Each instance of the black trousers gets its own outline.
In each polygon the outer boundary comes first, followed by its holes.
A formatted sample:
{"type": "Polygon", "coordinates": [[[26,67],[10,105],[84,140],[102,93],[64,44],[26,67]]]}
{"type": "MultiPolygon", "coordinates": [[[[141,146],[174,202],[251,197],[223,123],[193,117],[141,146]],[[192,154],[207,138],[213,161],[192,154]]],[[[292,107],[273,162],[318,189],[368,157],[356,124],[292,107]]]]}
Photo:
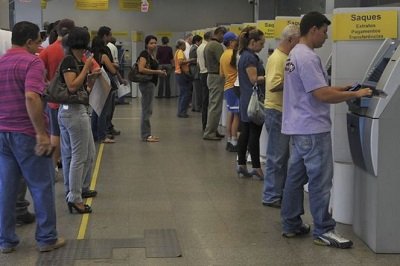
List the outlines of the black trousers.
{"type": "Polygon", "coordinates": [[[201,89],[202,109],[201,108],[202,114],[202,127],[203,131],[205,130],[207,123],[208,114],[209,94],[209,90],[207,84],[207,79],[208,73],[200,73],[200,81],[201,89]]]}
{"type": "Polygon", "coordinates": [[[260,126],[251,122],[246,122],[240,121],[240,135],[238,141],[237,147],[238,151],[238,165],[246,165],[246,153],[248,149],[250,154],[251,155],[252,165],[253,168],[260,168],[260,152],[259,141],[262,129],[262,125],[260,126]]]}

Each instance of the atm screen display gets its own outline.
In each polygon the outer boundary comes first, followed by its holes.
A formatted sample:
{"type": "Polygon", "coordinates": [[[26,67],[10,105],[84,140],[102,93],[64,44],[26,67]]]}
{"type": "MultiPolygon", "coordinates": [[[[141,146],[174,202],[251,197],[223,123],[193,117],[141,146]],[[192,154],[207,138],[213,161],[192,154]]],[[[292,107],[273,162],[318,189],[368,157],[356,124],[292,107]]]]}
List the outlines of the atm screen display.
{"type": "Polygon", "coordinates": [[[376,82],[376,84],[379,80],[386,67],[390,60],[390,58],[383,58],[381,62],[379,63],[371,74],[368,79],[368,81],[372,82],[376,82]]]}

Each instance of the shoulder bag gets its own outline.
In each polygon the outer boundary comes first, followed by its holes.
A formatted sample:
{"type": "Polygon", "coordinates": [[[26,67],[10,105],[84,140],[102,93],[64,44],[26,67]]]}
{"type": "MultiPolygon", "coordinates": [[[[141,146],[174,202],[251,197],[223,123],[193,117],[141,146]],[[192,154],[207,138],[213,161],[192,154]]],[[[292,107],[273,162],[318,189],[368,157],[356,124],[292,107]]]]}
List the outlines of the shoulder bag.
{"type": "Polygon", "coordinates": [[[257,85],[256,83],[253,87],[253,91],[251,96],[247,110],[247,114],[250,120],[254,123],[258,125],[262,125],[264,123],[265,117],[265,111],[263,103],[259,100],[259,96],[258,92],[259,90],[257,85]]]}
{"type": "MultiPolygon", "coordinates": [[[[71,93],[62,78],[60,69],[62,62],[61,62],[56,72],[55,77],[51,80],[50,84],[46,87],[43,93],[43,97],[45,101],[53,103],[68,104],[80,104],[89,105],[89,94],[86,89],[82,85],[75,93],[71,93]]],[[[77,68],[79,71],[79,67],[74,58],[74,60],[77,68]]]]}
{"type": "MultiPolygon", "coordinates": [[[[151,81],[153,79],[153,75],[145,74],[140,73],[138,64],[139,58],[137,60],[130,69],[129,73],[128,74],[128,79],[132,82],[138,83],[147,82],[151,81]]],[[[150,68],[150,61],[148,57],[146,61],[146,68],[150,68]]]]}

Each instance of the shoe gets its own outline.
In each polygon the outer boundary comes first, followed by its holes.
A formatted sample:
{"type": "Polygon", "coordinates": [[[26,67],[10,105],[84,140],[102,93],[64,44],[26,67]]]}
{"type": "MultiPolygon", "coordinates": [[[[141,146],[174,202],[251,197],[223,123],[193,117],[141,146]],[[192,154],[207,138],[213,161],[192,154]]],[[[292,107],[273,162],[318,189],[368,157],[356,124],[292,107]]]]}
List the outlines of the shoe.
{"type": "Polygon", "coordinates": [[[220,141],[222,139],[215,136],[203,136],[203,139],[206,140],[220,141]]]}
{"type": "Polygon", "coordinates": [[[271,203],[266,202],[262,202],[262,205],[268,207],[277,208],[281,208],[281,200],[276,200],[278,201],[270,202],[271,203]]]}
{"type": "Polygon", "coordinates": [[[251,176],[252,175],[254,179],[261,181],[265,180],[264,179],[264,176],[261,170],[261,173],[255,169],[251,172],[251,176]]]}
{"type": "Polygon", "coordinates": [[[59,248],[65,245],[66,243],[65,239],[60,237],[59,237],[55,243],[54,244],[39,246],[38,248],[40,253],[41,252],[48,252],[59,248]]]}
{"type": "Polygon", "coordinates": [[[329,246],[344,249],[350,248],[353,246],[353,242],[350,240],[344,238],[334,231],[330,231],[328,232],[323,234],[314,239],[314,242],[316,245],[329,246]]]}
{"type": "Polygon", "coordinates": [[[226,145],[226,151],[229,151],[230,152],[232,148],[233,145],[229,142],[227,142],[226,145]]]}
{"type": "Polygon", "coordinates": [[[216,137],[220,138],[224,138],[226,136],[222,134],[221,134],[217,131],[216,133],[216,137]]]}
{"type": "Polygon", "coordinates": [[[111,139],[106,137],[106,138],[101,141],[101,143],[108,144],[114,144],[115,142],[115,140],[111,139]]]}
{"type": "Polygon", "coordinates": [[[182,118],[187,118],[190,116],[187,114],[178,114],[177,117],[182,118]]]}
{"type": "Polygon", "coordinates": [[[92,209],[89,205],[85,204],[84,203],[84,207],[85,208],[81,209],[75,204],[77,203],[70,202],[67,203],[69,211],[72,215],[73,211],[73,209],[79,213],[79,214],[92,213],[92,209]]]}
{"type": "Polygon", "coordinates": [[[97,196],[97,191],[95,190],[88,190],[83,192],[82,193],[82,198],[92,198],[97,196]]]}
{"type": "Polygon", "coordinates": [[[113,128],[110,130],[110,134],[114,136],[117,136],[121,134],[121,131],[119,130],[117,130],[113,128]]]}
{"type": "Polygon", "coordinates": [[[21,226],[26,224],[30,224],[34,222],[35,220],[35,216],[34,214],[27,211],[27,212],[21,215],[17,215],[16,218],[16,224],[17,226],[21,226]]]}
{"type": "Polygon", "coordinates": [[[0,251],[2,254],[6,254],[14,252],[16,249],[15,247],[0,247],[0,251]]]}
{"type": "Polygon", "coordinates": [[[144,142],[159,142],[159,137],[153,136],[151,135],[143,139],[144,142]]]}
{"type": "Polygon", "coordinates": [[[305,235],[309,233],[310,231],[310,225],[308,224],[302,224],[298,229],[292,232],[284,232],[283,231],[282,236],[288,238],[293,238],[293,237],[305,235]]]}
{"type": "Polygon", "coordinates": [[[239,164],[236,168],[236,171],[238,175],[238,177],[251,177],[252,175],[253,174],[249,173],[245,166],[241,166],[239,164]]]}
{"type": "Polygon", "coordinates": [[[235,152],[236,154],[237,150],[237,145],[233,145],[232,143],[231,150],[228,151],[231,152],[235,152]]]}

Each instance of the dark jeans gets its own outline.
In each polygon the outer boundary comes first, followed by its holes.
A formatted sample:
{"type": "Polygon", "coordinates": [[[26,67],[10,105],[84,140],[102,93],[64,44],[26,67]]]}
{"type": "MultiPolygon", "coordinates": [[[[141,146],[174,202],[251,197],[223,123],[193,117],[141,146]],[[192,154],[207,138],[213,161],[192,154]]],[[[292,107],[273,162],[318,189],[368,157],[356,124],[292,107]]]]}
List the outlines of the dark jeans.
{"type": "Polygon", "coordinates": [[[238,165],[246,165],[246,153],[248,148],[250,153],[252,161],[252,168],[260,168],[260,148],[259,141],[262,129],[262,125],[260,126],[251,122],[246,122],[240,121],[240,131],[241,133],[239,137],[237,146],[238,150],[238,165]]]}
{"type": "Polygon", "coordinates": [[[117,90],[112,90],[114,91],[111,91],[109,96],[111,101],[110,104],[109,108],[109,112],[106,117],[106,133],[111,135],[114,128],[114,124],[113,126],[112,121],[115,109],[116,103],[115,105],[116,100],[117,90]]]}
{"type": "Polygon", "coordinates": [[[93,135],[94,140],[97,141],[101,141],[105,139],[107,134],[109,123],[112,123],[111,122],[107,120],[110,119],[112,113],[114,93],[110,92],[104,106],[100,116],[95,112],[94,111],[92,112],[91,121],[91,127],[93,135]]]}
{"type": "Polygon", "coordinates": [[[207,79],[208,73],[200,73],[200,82],[201,88],[200,93],[201,91],[202,106],[202,110],[201,108],[202,114],[202,127],[203,131],[205,130],[207,123],[208,110],[209,98],[209,90],[207,84],[207,79]]]}
{"type": "Polygon", "coordinates": [[[160,69],[162,69],[166,70],[167,76],[161,76],[159,77],[158,92],[157,97],[161,97],[165,96],[166,98],[170,98],[171,96],[170,80],[172,68],[172,65],[168,64],[164,64],[166,65],[160,65],[160,69]],[[165,94],[164,96],[164,92],[165,90],[165,94]]]}
{"type": "Polygon", "coordinates": [[[189,105],[190,98],[189,91],[191,85],[191,81],[183,74],[176,74],[176,80],[179,87],[179,91],[178,110],[178,115],[183,115],[187,114],[187,110],[189,105]]]}

